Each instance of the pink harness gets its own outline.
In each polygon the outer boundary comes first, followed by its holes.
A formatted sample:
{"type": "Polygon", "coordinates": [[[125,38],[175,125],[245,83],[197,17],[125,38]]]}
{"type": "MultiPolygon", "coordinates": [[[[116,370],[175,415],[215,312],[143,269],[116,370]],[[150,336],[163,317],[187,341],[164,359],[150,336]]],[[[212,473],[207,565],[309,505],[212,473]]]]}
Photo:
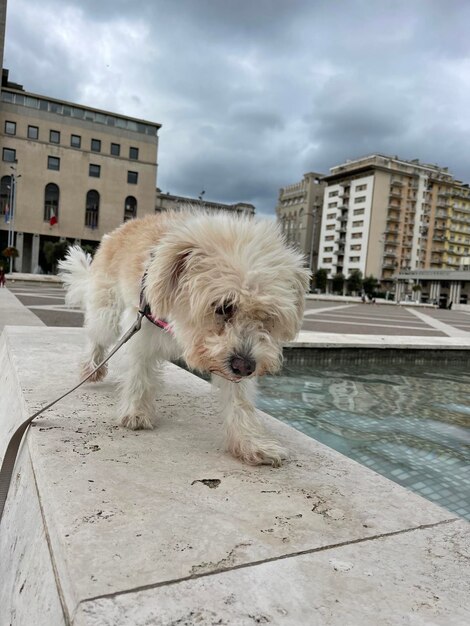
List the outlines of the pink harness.
{"type": "Polygon", "coordinates": [[[171,325],[165,320],[157,318],[151,313],[150,305],[145,301],[144,292],[144,284],[147,273],[147,270],[143,276],[141,283],[141,288],[139,308],[139,313],[141,314],[148,320],[161,329],[171,334],[174,334],[174,331],[171,325]]]}

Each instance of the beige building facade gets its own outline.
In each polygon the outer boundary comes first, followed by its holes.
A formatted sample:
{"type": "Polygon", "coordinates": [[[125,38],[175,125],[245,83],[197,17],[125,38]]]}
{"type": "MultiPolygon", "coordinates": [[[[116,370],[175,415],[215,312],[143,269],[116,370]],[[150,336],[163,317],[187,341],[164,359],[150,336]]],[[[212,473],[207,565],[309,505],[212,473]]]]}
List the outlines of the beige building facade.
{"type": "Polygon", "coordinates": [[[377,154],[368,156],[333,167],[325,178],[326,183],[321,233],[319,266],[327,269],[330,279],[339,272],[347,276],[357,269],[365,276],[371,275],[379,279],[384,289],[393,289],[397,272],[404,270],[457,268],[470,249],[470,195],[468,186],[454,179],[446,168],[377,154]]]}
{"type": "Polygon", "coordinates": [[[315,172],[304,173],[302,181],[280,188],[278,199],[276,207],[276,216],[287,241],[297,247],[305,256],[308,267],[314,272],[317,267],[324,189],[326,185],[323,181],[323,175],[315,172]]]}
{"type": "Polygon", "coordinates": [[[155,207],[159,124],[53,99],[24,91],[18,86],[11,88],[8,83],[1,90],[0,113],[0,131],[2,151],[0,166],[0,243],[3,249],[8,242],[7,232],[15,231],[14,243],[20,254],[15,264],[18,271],[34,272],[43,266],[42,251],[45,242],[63,239],[76,242],[93,243],[128,219],[154,213],[155,207]]]}

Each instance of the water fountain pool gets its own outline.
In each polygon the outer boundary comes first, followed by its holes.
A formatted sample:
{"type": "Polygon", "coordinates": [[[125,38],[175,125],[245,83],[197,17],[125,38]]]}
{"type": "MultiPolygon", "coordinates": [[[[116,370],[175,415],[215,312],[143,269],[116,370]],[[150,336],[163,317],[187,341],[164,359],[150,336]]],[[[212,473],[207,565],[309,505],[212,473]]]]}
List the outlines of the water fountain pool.
{"type": "Polygon", "coordinates": [[[463,517],[470,520],[470,377],[466,361],[437,359],[429,353],[423,361],[387,356],[387,351],[373,351],[380,357],[373,362],[368,356],[336,359],[332,351],[326,359],[312,350],[300,352],[287,350],[283,371],[278,375],[260,379],[258,405],[261,409],[377,472],[463,517]]]}

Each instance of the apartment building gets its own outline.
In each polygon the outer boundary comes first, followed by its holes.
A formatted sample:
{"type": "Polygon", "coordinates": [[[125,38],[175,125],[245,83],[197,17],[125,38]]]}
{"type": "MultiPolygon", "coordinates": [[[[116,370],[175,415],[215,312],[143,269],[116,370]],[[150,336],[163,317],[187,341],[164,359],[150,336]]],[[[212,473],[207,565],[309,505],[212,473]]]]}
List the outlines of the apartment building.
{"type": "Polygon", "coordinates": [[[245,215],[251,217],[255,216],[255,208],[253,204],[239,202],[234,204],[229,204],[205,200],[202,196],[195,198],[170,194],[161,192],[161,190],[157,188],[155,207],[156,212],[172,210],[180,210],[186,208],[200,208],[209,211],[223,211],[240,215],[245,215]]]}
{"type": "Polygon", "coordinates": [[[157,170],[158,136],[160,124],[117,114],[27,92],[20,86],[8,82],[5,71],[0,100],[0,129],[2,156],[0,163],[0,251],[6,247],[13,232],[15,246],[19,252],[15,265],[17,271],[34,272],[44,265],[43,249],[45,242],[64,240],[95,245],[105,233],[111,231],[127,219],[154,213],[157,170]]]}
{"type": "Polygon", "coordinates": [[[384,289],[392,289],[397,272],[403,270],[428,269],[451,269],[459,266],[459,258],[467,255],[470,248],[470,196],[468,186],[454,179],[447,169],[435,165],[421,164],[418,160],[406,161],[396,157],[374,154],[333,167],[325,178],[324,207],[321,227],[319,267],[327,268],[330,278],[339,272],[347,276],[354,270],[360,270],[364,276],[372,275],[379,279],[384,289]]]}
{"type": "Polygon", "coordinates": [[[324,190],[326,185],[321,174],[313,172],[304,174],[302,181],[280,188],[278,199],[276,207],[276,217],[288,242],[296,246],[305,256],[309,268],[314,272],[317,267],[324,190]]]}

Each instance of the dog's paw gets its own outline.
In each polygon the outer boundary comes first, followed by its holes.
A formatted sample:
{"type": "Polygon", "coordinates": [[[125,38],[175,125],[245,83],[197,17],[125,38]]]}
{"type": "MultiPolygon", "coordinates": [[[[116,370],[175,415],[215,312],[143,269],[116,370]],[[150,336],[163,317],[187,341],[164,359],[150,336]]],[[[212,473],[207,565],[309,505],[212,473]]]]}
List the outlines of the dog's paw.
{"type": "Polygon", "coordinates": [[[281,466],[283,460],[288,458],[288,451],[275,441],[268,439],[245,440],[236,441],[229,447],[229,452],[234,456],[249,465],[271,465],[275,467],[281,466]]]}
{"type": "Polygon", "coordinates": [[[101,367],[95,372],[90,376],[94,369],[95,369],[96,365],[92,363],[84,363],[81,368],[81,381],[89,376],[88,381],[91,382],[99,382],[103,380],[107,374],[108,370],[108,365],[106,364],[101,367]]]}
{"type": "Polygon", "coordinates": [[[126,415],[121,419],[120,424],[122,426],[128,428],[132,430],[140,430],[144,429],[149,430],[153,429],[153,425],[149,418],[142,415],[138,415],[132,414],[130,415],[126,415]]]}

